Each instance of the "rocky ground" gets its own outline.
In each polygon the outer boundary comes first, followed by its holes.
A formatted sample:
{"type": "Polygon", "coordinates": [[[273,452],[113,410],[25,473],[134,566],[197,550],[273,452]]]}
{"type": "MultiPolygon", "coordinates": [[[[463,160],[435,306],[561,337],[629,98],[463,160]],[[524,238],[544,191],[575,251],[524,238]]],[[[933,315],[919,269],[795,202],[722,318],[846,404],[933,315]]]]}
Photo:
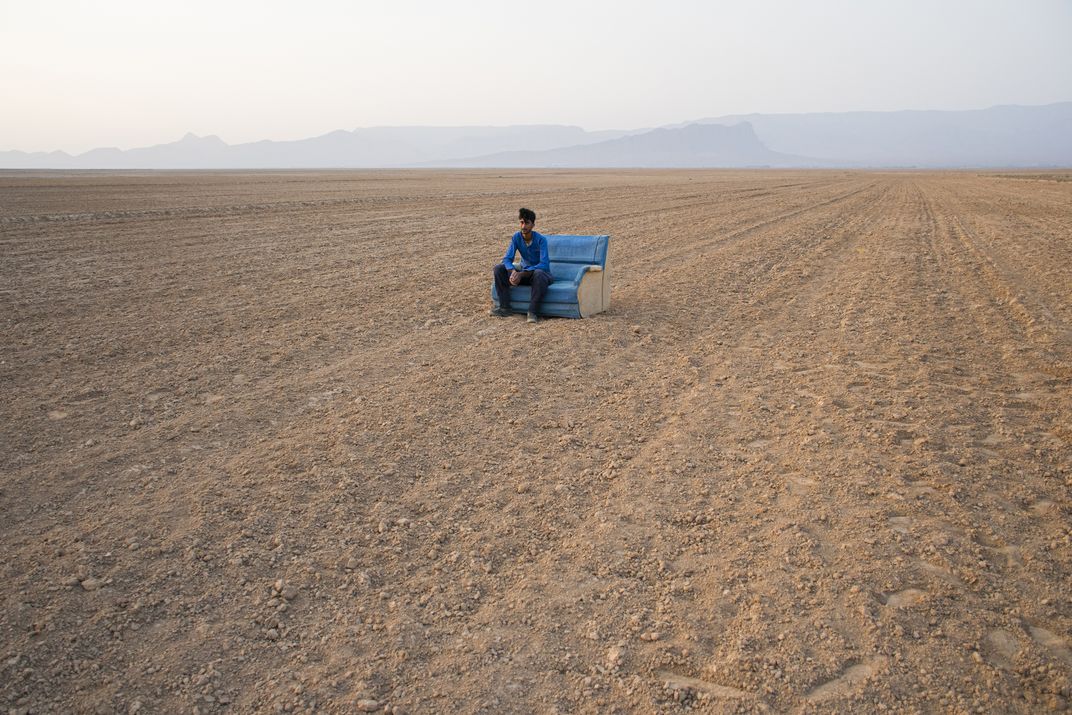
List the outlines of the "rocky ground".
{"type": "Polygon", "coordinates": [[[1068,709],[1072,694],[1072,182],[1066,174],[782,172],[430,172],[0,174],[0,704],[7,713],[291,712],[486,713],[732,712],[1031,712],[1068,709]],[[489,318],[490,268],[501,256],[521,205],[536,209],[543,233],[610,233],[610,312],[584,321],[489,318]]]}

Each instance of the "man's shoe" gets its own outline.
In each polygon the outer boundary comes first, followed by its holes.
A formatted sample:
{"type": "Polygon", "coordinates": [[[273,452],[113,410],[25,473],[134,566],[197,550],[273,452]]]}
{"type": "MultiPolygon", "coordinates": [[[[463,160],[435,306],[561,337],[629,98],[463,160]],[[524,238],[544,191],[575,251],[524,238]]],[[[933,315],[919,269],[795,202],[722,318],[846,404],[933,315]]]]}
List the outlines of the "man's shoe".
{"type": "Polygon", "coordinates": [[[536,313],[530,312],[527,315],[527,323],[537,323],[539,320],[536,313]]]}
{"type": "Polygon", "coordinates": [[[503,308],[499,307],[493,307],[489,312],[489,316],[500,317],[508,317],[511,315],[509,311],[503,308]]]}

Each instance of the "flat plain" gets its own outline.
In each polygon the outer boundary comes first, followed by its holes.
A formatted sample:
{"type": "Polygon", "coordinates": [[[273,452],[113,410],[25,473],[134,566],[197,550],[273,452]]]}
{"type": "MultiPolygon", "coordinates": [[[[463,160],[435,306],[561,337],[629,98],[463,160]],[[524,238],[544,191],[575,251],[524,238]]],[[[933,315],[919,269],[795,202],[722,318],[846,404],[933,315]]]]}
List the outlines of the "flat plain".
{"type": "Polygon", "coordinates": [[[9,713],[290,712],[488,713],[729,712],[1033,712],[1068,708],[1072,693],[1072,185],[1067,174],[717,171],[368,171],[359,173],[0,173],[0,705],[9,713]],[[521,205],[535,209],[542,233],[610,233],[611,310],[588,320],[490,318],[490,268],[501,258],[521,205]]]}

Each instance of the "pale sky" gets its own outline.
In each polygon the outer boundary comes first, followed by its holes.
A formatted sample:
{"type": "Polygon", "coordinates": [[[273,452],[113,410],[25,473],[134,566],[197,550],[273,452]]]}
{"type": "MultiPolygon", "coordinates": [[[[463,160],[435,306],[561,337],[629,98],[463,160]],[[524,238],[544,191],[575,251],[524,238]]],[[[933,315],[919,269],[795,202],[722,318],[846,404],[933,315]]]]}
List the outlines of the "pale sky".
{"type": "Polygon", "coordinates": [[[64,150],[75,153],[102,146],[137,147],[179,140],[186,132],[217,135],[227,142],[306,138],[334,130],[383,125],[572,124],[588,129],[634,129],[734,113],[923,109],[981,109],[997,104],[1042,104],[1072,100],[1072,0],[652,0],[546,0],[524,3],[477,0],[280,1],[0,0],[0,150],[64,150]]]}

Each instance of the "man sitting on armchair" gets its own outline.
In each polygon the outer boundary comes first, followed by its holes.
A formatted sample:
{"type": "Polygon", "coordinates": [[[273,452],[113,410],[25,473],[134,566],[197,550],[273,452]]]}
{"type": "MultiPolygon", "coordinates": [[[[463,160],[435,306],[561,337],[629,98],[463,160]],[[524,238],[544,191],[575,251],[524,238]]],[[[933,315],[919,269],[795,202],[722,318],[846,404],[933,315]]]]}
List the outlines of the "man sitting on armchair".
{"type": "Polygon", "coordinates": [[[499,304],[491,309],[490,314],[497,317],[506,317],[510,315],[510,286],[531,285],[527,320],[530,324],[538,322],[537,309],[553,279],[550,274],[547,240],[544,236],[534,231],[536,216],[532,210],[522,207],[519,211],[520,230],[514,234],[502,262],[496,265],[493,270],[496,289],[499,300],[499,304]],[[521,270],[515,269],[513,261],[516,252],[521,253],[521,270]]]}

